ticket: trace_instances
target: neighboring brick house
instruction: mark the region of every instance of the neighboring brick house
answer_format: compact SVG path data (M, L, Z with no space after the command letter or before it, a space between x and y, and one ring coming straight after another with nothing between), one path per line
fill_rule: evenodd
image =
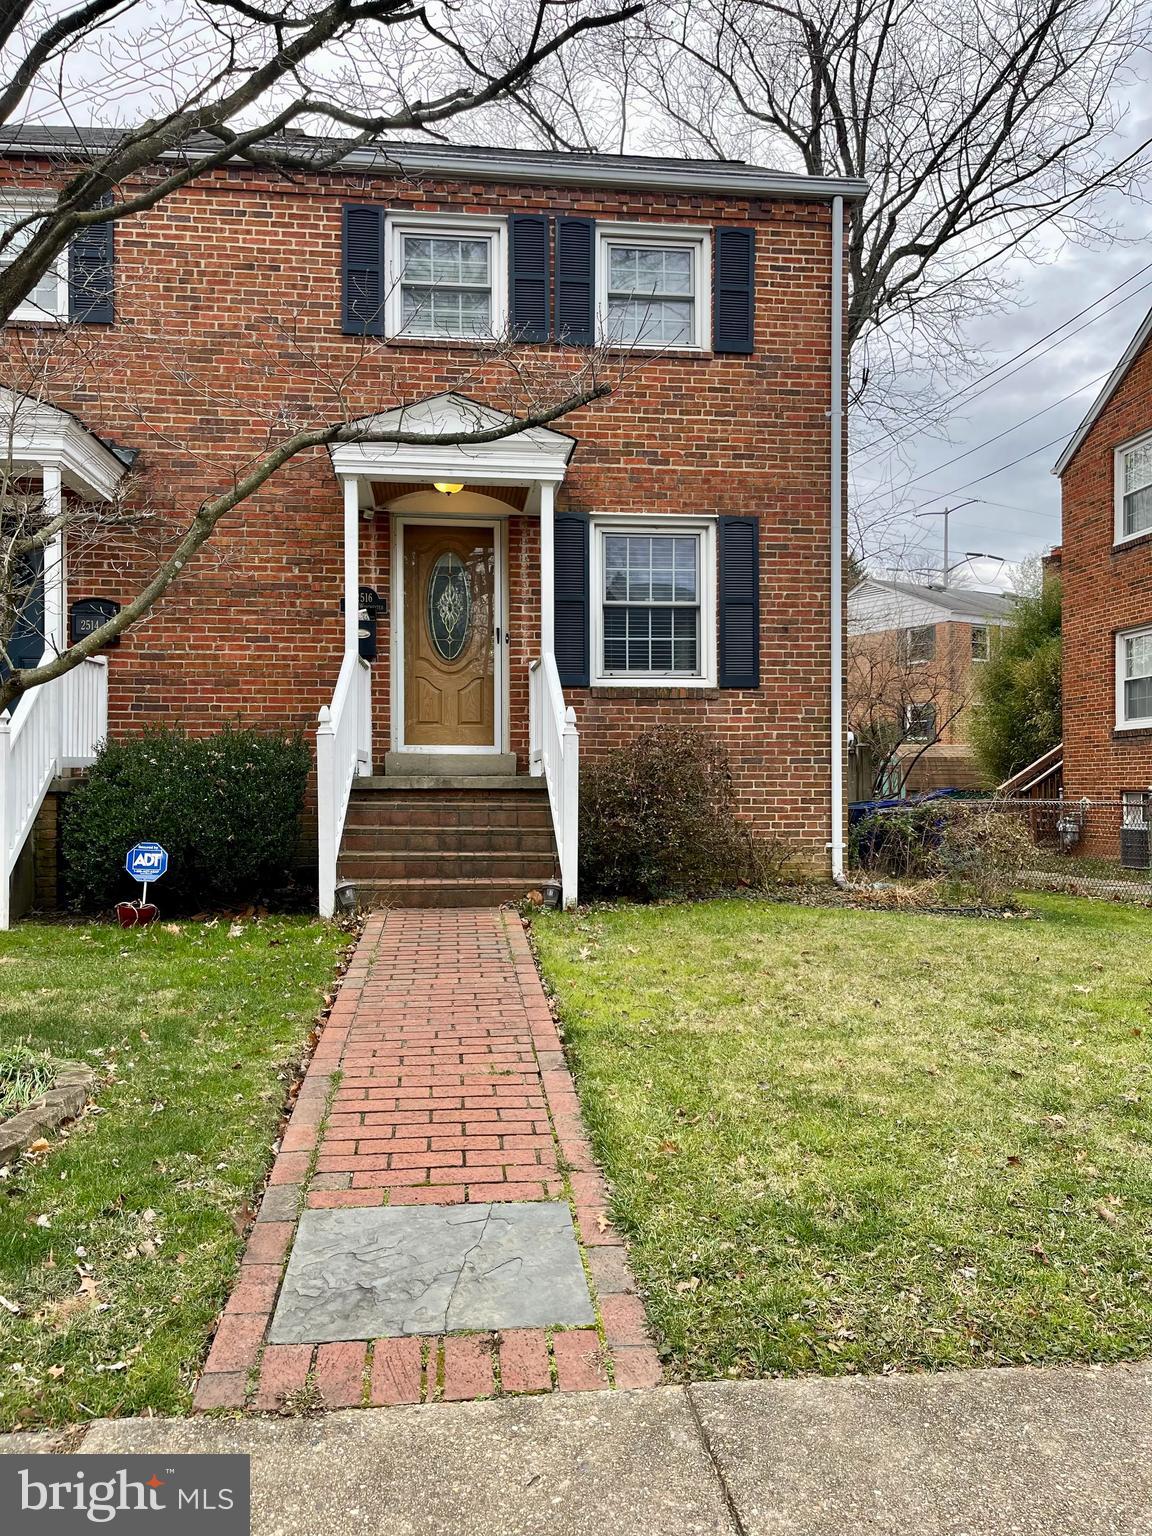
M83 360L47 367L47 396L76 440L75 463L62 465L62 494L102 495L134 455L135 495L185 521L241 454L258 452L268 423L246 417L244 386L272 370L267 395L315 415L343 375L348 414L425 433L483 428L508 420L509 369L479 342L513 333L534 362L572 368L596 344L627 365L614 395L546 427L472 447L349 443L296 458L245 503L158 605L109 655L108 722L114 733L170 720L202 732L229 721L317 730L321 902L330 904L336 873L396 902L490 899L521 892L553 871L552 825L568 890L573 886L573 709L584 763L661 720L709 727L729 750L741 810L759 831L779 836L815 867L839 856L835 561L842 443L830 429L843 372L838 233L864 186L735 164L403 144L354 152L339 172L282 177L241 164L197 180L138 217L97 227L9 327L8 357L67 313L78 274L110 274L111 291L83 299ZM25 129L0 157L11 198L28 200L65 173L69 134ZM138 590L149 564L128 546L88 552L66 570L67 597L124 601ZM23 466L57 476L44 447L62 428L43 406L24 435ZM524 781L541 772L549 793L543 821ZM205 370L235 407L203 407ZM45 628L63 624L64 596L56 593Z
M1152 816L1152 315L1150 311L1053 469L1062 481L1062 535L1059 564L1063 587L1062 634L1063 776L1065 797L1120 802L1120 812L1086 851L1123 854L1125 862L1148 866Z
M989 657L997 629L1010 621L1013 604L1009 596L955 586L920 584L866 577L855 586L848 597L847 716L853 735L853 761L850 771L850 798L868 799L874 791L885 795L918 793L932 789L986 787L967 733L981 664Z

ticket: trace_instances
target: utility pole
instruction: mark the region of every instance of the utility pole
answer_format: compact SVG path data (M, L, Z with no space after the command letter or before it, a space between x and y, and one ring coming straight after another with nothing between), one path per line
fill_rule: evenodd
M918 518L940 516L943 520L943 572L941 584L942 588L947 589L948 585L950 568L949 555L949 518L953 513L970 504L975 502L980 498L968 498L967 500L954 506L941 509L931 509L919 512L914 515Z

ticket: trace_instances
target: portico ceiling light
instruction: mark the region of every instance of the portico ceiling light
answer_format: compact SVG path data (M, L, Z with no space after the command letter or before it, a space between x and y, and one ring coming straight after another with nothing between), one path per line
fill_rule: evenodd
M441 493L448 495L457 493L463 489L463 483L434 482L434 489Z

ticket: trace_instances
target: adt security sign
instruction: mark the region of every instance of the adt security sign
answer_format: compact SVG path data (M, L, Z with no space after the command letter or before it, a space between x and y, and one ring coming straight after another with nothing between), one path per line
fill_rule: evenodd
M147 885L165 874L168 866L168 854L162 846L155 842L140 842L129 851L126 857L125 868L130 877L145 885L145 895Z

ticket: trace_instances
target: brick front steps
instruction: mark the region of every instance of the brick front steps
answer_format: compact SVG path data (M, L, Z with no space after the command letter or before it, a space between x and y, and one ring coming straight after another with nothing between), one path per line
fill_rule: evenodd
M519 1393L658 1385L661 1374L621 1240L609 1221L607 1190L584 1132L574 1088L522 923L513 911L474 909L396 911L369 917L298 1095L240 1269L194 1395L194 1408L281 1411L469 1399ZM538 1329L309 1344L265 1344L300 1209L550 1199L570 1200L597 1318L596 1328Z

